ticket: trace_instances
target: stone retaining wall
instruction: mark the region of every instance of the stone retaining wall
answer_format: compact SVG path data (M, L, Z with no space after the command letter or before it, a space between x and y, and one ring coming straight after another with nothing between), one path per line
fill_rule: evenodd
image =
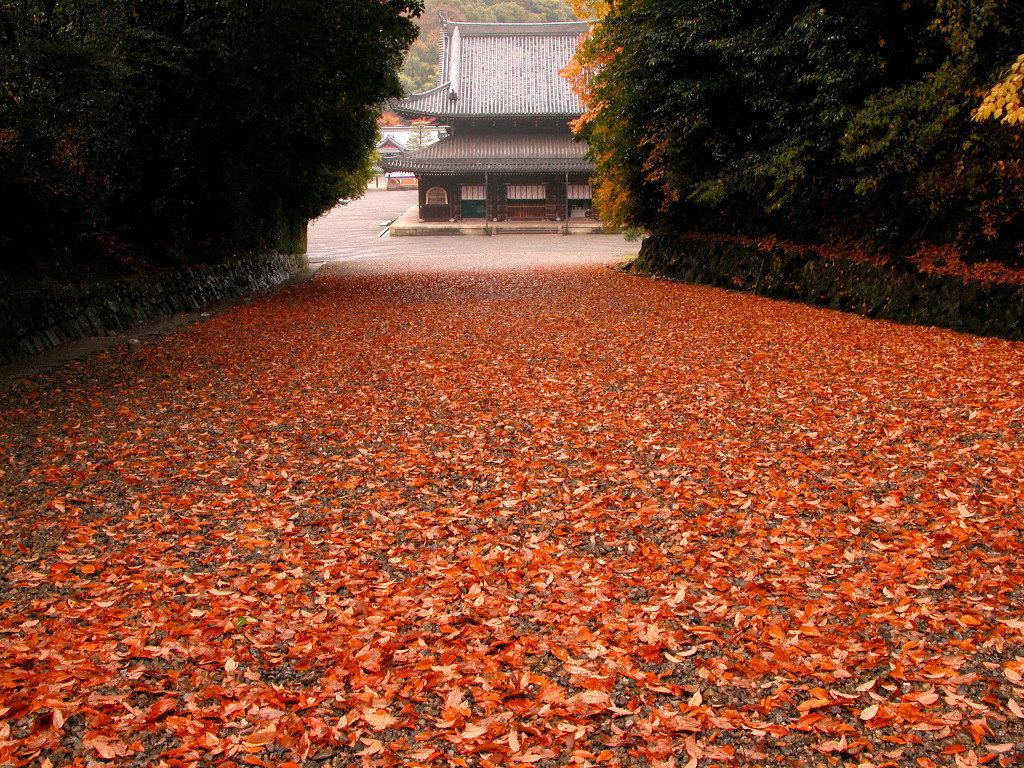
M221 264L196 267L150 278L50 287L33 291L0 294L0 365L79 339L123 333L163 317L196 311L212 303L272 287L279 284L307 265L305 254L262 254L242 258Z
M795 252L777 248L766 249L687 235L658 234L645 239L635 269L682 281L736 290L910 324L936 326L968 333L1014 340L1024 340L1024 286L963 280L959 277L880 267L857 261L825 258L813 250Z

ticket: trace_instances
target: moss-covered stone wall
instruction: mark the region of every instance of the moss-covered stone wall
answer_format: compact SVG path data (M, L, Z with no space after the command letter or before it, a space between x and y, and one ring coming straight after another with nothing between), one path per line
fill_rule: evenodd
M212 303L276 286L306 266L306 254L260 254L215 265L201 266L147 278L44 287L7 293L0 291L0 365L79 339L123 333L163 317L196 311Z
M635 269L681 281L736 290L910 324L938 326L968 333L1014 340L1024 340L1024 286L964 280L958 276L929 274L895 267L884 268L866 262L827 258L813 250L799 251L754 247L739 243L684 235L658 234L645 239Z

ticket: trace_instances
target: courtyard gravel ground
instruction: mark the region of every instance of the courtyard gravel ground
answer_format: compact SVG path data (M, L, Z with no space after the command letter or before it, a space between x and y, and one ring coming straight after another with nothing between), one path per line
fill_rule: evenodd
M633 247L616 239L518 237L422 243L430 258L376 242L362 254L325 248L317 278L148 340L132 355L122 346L0 386L0 766L803 766L1018 766L1024 755L1024 345L914 328L716 290L633 277L605 267Z

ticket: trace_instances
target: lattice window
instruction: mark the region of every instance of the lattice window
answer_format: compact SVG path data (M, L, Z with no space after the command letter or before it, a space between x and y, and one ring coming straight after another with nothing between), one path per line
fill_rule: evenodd
M568 199L573 200L592 200L592 189L590 184L570 184L568 187Z
M461 185L461 199L464 201L482 201L486 199L486 191L484 185Z
M427 190L425 201L427 205L446 205L448 201L447 191L443 188L439 187L434 187Z
M507 187L507 200L537 201L544 201L546 198L546 185L542 184L534 185L517 185L509 184Z

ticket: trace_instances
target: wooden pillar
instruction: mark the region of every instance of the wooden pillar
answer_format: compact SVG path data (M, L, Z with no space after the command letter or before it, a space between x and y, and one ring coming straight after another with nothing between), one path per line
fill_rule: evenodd
M484 235L492 235L489 225L490 217L490 205L489 182L489 173L485 171L484 198L485 225L484 230Z
M569 226L570 216L571 210L570 210L569 187L569 173L566 171L565 178L564 196L565 198L565 221L564 234L567 235L570 233Z

